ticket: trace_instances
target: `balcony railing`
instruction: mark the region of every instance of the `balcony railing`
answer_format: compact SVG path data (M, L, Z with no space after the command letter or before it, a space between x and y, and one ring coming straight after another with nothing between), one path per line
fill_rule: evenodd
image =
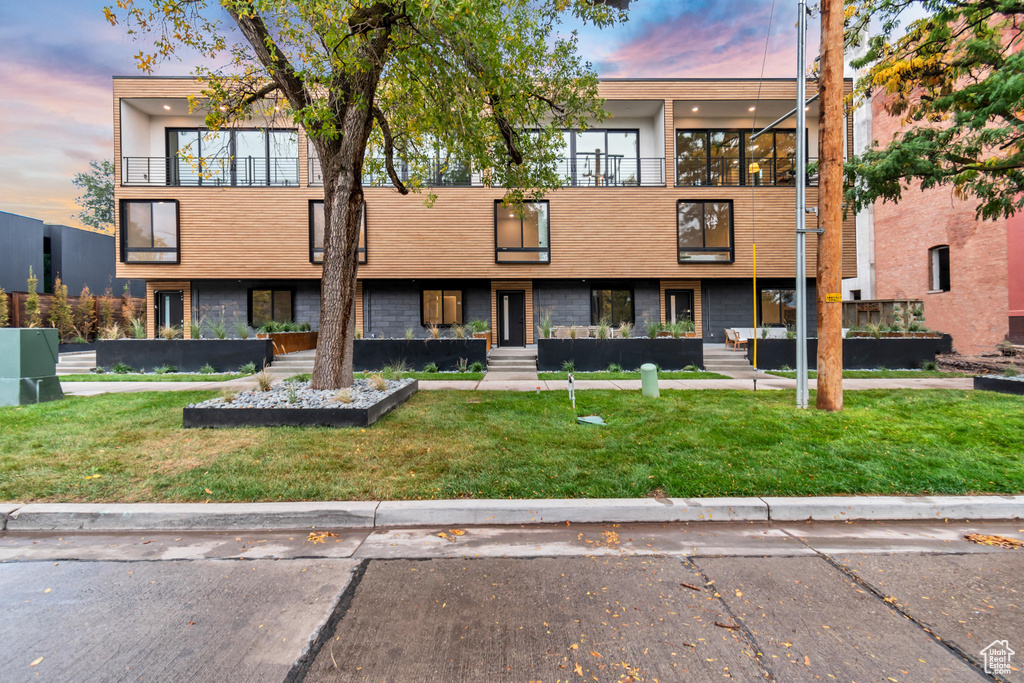
M556 171L566 187L620 187L665 186L664 158L629 158L613 155L580 154L573 158L564 158L556 160ZM425 184L431 187L483 187L481 176L463 165L433 163L427 170ZM369 173L364 171L363 185L373 187L389 186L391 182L386 173ZM320 165L315 157L309 159L309 185L319 185L323 183ZM405 166L395 169L401 180L405 183L413 173Z
M794 186L796 182L796 160L791 158L719 158L677 159L676 164L676 186ZM817 174L807 173L807 186L816 186L818 181ZM809 159L808 164L817 160Z
M207 157L191 160L174 157L124 157L122 167L122 185L157 186L271 187L298 186L298 159L291 157L243 157L235 158Z

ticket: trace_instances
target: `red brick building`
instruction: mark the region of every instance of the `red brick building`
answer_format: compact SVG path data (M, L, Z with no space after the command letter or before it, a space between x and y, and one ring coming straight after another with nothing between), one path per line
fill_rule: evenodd
M966 354L993 353L997 342L1009 338L1016 343L1024 343L1024 215L1020 214L1008 220L984 221L975 219L976 201L963 201L955 198L949 186L922 191L914 182L898 204L878 202L874 207L876 298L919 298L924 301L927 327L953 335L954 350ZM884 147L900 129L900 120L884 110L885 97L876 96L872 103L872 138Z

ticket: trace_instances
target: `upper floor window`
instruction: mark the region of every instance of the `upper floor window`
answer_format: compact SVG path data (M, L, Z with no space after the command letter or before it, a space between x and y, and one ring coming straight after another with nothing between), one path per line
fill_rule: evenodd
M451 186L469 186L473 184L472 175L469 164L458 159L433 138L428 137L426 141L416 149L409 149L409 159L405 159L396 154L394 161L395 171L401 181L406 184L412 178L417 178L428 187ZM364 186L382 187L391 185L391 180L386 171L382 150L367 148L361 180ZM315 146L310 142L308 146L309 178L309 185L323 185L322 169Z
M619 289L608 287L610 288L592 288L591 293L591 324L596 325L605 322L617 327L624 323L633 324L634 318L633 289Z
M435 325L439 326L458 325L463 324L463 290L452 290L432 289L422 291L422 325L427 326Z
M732 262L734 258L732 212L732 201L696 201L680 200L677 204L677 224L678 258L679 263L703 262Z
M949 245L942 245L929 248L929 291L950 291L950 272L949 249Z
M320 200L314 200L309 202L310 244L310 262L319 264L323 262L325 226L324 201ZM360 218L360 227L358 251L358 263L363 265L367 262L366 239L366 205L364 201Z
M548 205L547 201L532 202L511 206L502 206L500 200L495 200L495 261L510 263L518 262L539 263L550 263Z
M298 136L296 130L266 129L255 130L237 129L213 131L202 129L167 129L167 184L175 186L293 186L298 184ZM126 164L132 164L132 159L126 159Z
M127 263L179 263L179 227L178 204L177 200L122 200L120 204L121 232L121 261Z
M796 131L770 131L754 139L752 133L726 130L676 130L676 184L682 186L727 185L791 185L795 184L796 159Z
M626 129L590 129L583 131L563 131L561 149L558 154L559 160L558 173L564 177L567 185L581 187L614 186L637 186L643 184L661 183L660 173L655 174L653 167L649 170L652 177L645 180L641 176L641 161L639 155L639 131Z
M795 289L761 289L759 312L762 326L783 326L790 327L796 325Z

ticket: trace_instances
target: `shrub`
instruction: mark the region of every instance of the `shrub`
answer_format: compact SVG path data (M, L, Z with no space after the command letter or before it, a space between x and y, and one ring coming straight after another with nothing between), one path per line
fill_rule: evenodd
M459 358L456 367L457 372L462 373L466 373L468 370L468 359L464 358Z
M688 372L701 372L700 368L695 365L691 364L689 364L683 368L683 371Z
M254 375L256 382L256 387L259 391L266 392L270 390L273 382L273 378L265 367L264 369Z
M1003 356L1010 357L1014 356L1014 351L1013 344L1008 340L1004 339L996 345L997 349Z
M0 328L7 326L9 318L9 297L2 287L0 287Z
M622 338L626 339L630 338L633 328L632 323L627 322L623 322L619 328L619 332Z
M233 403L237 395L237 392L227 390L223 390L221 394L221 398L224 402L229 404Z
M205 326L205 316L200 316L202 317L192 319L189 324L190 334L191 339L201 339L204 326Z
M471 336L472 332L468 325L456 325L458 324L450 326L452 327L450 328L454 338L459 339L464 339Z
M37 328L42 326L42 317L39 305L39 297L36 290L38 282L38 278L34 274L30 265L27 283L26 314L26 326L30 328Z
M574 361L568 360L563 362L561 366L561 371L569 373L574 373L575 371L574 365Z
M160 375L178 372L178 367L171 365L162 365L154 368L153 372Z
M1020 375L1019 371L1015 368L1010 366L1006 366L1002 371L1002 375L1006 377L1014 377Z
M615 373L619 373L623 372L622 365L615 363L611 363L606 367L606 372Z
M118 361L112 367L112 372L116 374L126 374L134 372L133 368L122 362Z
M95 374L105 374L106 372L105 368L101 366L97 366L91 371Z
M363 337L363 330L360 328L356 328L355 331L355 339L362 339Z
M936 371L938 368L937 363L933 361L927 361L922 363L922 370L927 371Z
M182 333L182 329L177 326L161 326L158 332L159 337L165 340L172 340L181 337Z
M538 330L540 333L542 338L551 339L553 327L550 311L545 310L543 313L538 326Z
M602 319L596 327L596 332L597 338L603 340L608 338L611 334L611 327L609 322L605 319Z
M408 340L412 340L414 337L414 332L413 328L406 328L404 332L405 339Z
M331 400L337 402L347 404L351 403L353 399L352 396L352 390L349 388L345 388L339 390L333 395Z
M289 404L293 404L298 402L296 387L294 382L287 382L287 399Z
M423 368L423 372L432 373L436 373L440 371L436 363L432 362L428 362Z
M383 367L379 374L389 380L401 380L404 374L409 371L409 366L405 359L399 359Z
M575 325L571 326L570 326L568 333L569 333L569 338L572 339L576 339L577 337L577 329Z
M99 297L98 302L99 314L98 329L107 328L114 323L114 299L111 288L108 286L103 295Z
M96 328L96 310L95 297L93 297L88 286L83 286L79 296L79 300L74 312L74 322L79 334L87 341L89 337L93 335Z
M485 364L479 361L475 361L469 365L469 371L474 373L485 372Z
M490 326L489 322L481 319L470 321L469 326L473 333L477 334L486 332L490 330Z
M145 323L144 311L141 315L137 315L134 302L130 294L129 284L125 284L121 299L121 311L122 321L127 332L134 331L133 320L138 319ZM143 323L143 332L142 336L134 335L137 339L145 338L144 329L145 327Z
M77 335L72 341L73 343L78 344L83 344L87 343L88 340L80 335Z
M216 339L226 339L227 335L226 324L223 318L219 318L209 324L209 326L211 331Z
M135 317L134 316L128 319L129 330L134 339L147 339L145 320L143 318Z
M378 373L373 373L368 379L370 387L376 391L386 391L387 387L387 381Z
M435 324L428 325L428 330L430 338L435 339L440 339L440 330L439 326Z
M207 375L210 374L214 374L216 371L214 367L208 363L205 363L199 370L199 374Z
M245 322L239 321L234 324L236 334L239 338L244 339L248 339L251 333L249 326Z
M112 322L109 324L101 327L98 332L98 338L105 340L114 340L123 338L124 334L123 330L119 324Z
M787 364L783 364L783 365L780 369L781 371L788 372L792 370L792 368Z
M242 374L247 375L251 375L256 373L256 366L254 362L251 361L239 367L238 371Z
M869 323L865 325L865 330L873 337L877 339L881 337L882 333L886 330L886 326L881 323Z
M72 310L68 302L66 285L62 284L61 280L58 276L54 282L53 293L48 318L49 325L57 330L61 342L69 341L76 335L75 331Z
M645 331L648 338L656 338L663 329L663 324L657 321L647 320L645 323Z

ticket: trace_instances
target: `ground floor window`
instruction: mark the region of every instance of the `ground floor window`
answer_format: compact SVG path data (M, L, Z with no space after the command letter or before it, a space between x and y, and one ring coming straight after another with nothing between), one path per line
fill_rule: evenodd
M762 289L760 299L760 316L762 325L794 326L796 322L795 289Z
M461 325L463 321L463 290L458 290L431 289L422 291L422 322L423 326Z
M249 319L251 327L258 328L269 322L294 322L293 303L294 291L285 289L251 289L249 296Z
M634 321L633 290L629 289L595 288L591 290L591 324L596 325L604 321L614 326L618 326L625 322L633 325Z
M948 245L933 246L929 251L929 291L950 291L950 272L949 249Z

